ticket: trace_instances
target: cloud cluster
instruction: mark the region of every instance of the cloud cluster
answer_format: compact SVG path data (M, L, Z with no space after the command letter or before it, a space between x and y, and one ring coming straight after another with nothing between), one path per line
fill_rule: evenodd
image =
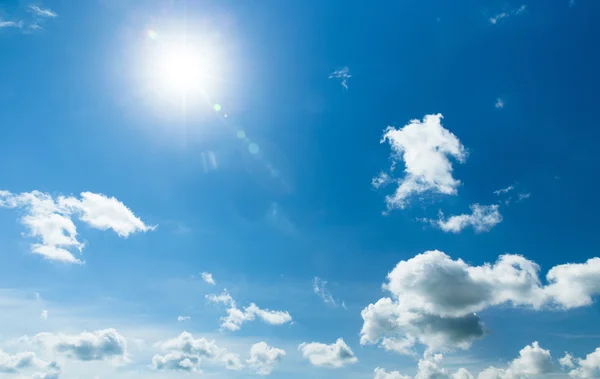
M315 342L309 343L304 343L299 345L299 349L302 353L303 357L309 360L312 365L331 368L340 368L346 365L358 362L357 358L352 351L346 344L342 338L340 338L334 343L329 345Z
M43 361L37 358L36 354L32 352L22 352L14 354L10 354L0 350L0 373L5 373L12 374L17 373L21 370L38 367L37 368L46 366L47 364Z
M523 378L551 373L555 371L550 351L544 349L539 346L538 342L533 342L532 344L525 347L520 351L519 356L508 364L507 368L502 369L491 366L485 369L478 374L478 379L514 379ZM418 361L418 368L414 379L473 379L474 377L467 369L461 368L453 373L441 366L443 358L443 354L426 355ZM374 372L374 379L410 379L410 376L403 375L397 371L388 372L381 368L376 368Z
M155 226L148 226L137 217L124 204L113 197L87 192L81 193L81 198L59 196L56 200L51 195L37 191L15 194L8 191L0 191L0 207L7 208L17 208L25 211L20 221L28 230L31 237L36 238L40 241L31 245L31 252L44 256L46 259L70 263L84 263L72 254L72 250L82 251L84 244L77 239L77 230L72 218L76 216L83 222L93 228L103 230L111 229L120 236L126 238L133 233L154 230Z
M445 219L443 213L440 213L440 218L437 220L429 220L431 224L439 228L445 232L459 233L464 229L470 226L477 232L487 232L503 220L502 215L500 214L498 205L487 205L474 204L470 206L471 212L470 214L455 215Z
M520 306L535 310L556 308L567 309L591 304L593 296L600 293L600 258L593 258L582 264L566 264L553 267L546 276L547 284L542 284L539 275L539 265L519 255L503 255L493 264L471 266L460 259L454 260L441 251L429 251L405 261L400 261L388 275L383 288L391 294L366 307L361 313L364 322L361 332L361 344L380 344L383 348L403 354L414 354L414 345L423 344L430 353L469 348L472 342L485 334L484 324L476 313L491 307L502 305Z
M284 350L272 347L264 342L260 342L253 345L250 350L250 357L246 361L247 366L255 371L258 375L270 375L274 367L286 354Z
M42 8L36 5L28 5L27 10L32 16L30 20L20 20L16 21L10 20L8 21L0 19L0 29L5 28L16 28L21 29L25 33L30 33L41 28L46 19L49 19L58 17L57 13L48 8Z
M244 367L238 355L228 352L227 349L218 347L215 341L209 341L204 338L194 338L193 335L187 332L183 332L177 337L157 344L158 347L165 352L163 355L157 353L152 359L151 368L157 370L169 370L195 372L202 372L200 368L201 364L205 363L221 366L231 370L239 370Z
M371 181L374 187L379 188L391 182L397 183L397 187L394 194L386 197L387 209L405 208L410 197L428 192L449 195L455 195L460 182L452 176L453 167L449 158L453 158L462 163L466 160L467 154L466 150L457 137L442 126L441 121L443 117L441 114L431 114L424 117L422 121L416 119L399 129L390 126L385 130L381 143L387 142L391 145L393 163L390 171L393 172L397 163L404 163L404 178L396 179L386 172L382 173Z
M571 370L569 372L569 376L576 378L595 378L600 376L600 348L597 348L594 352L587 354L586 358L580 359L582 358L575 359L568 353L562 358L559 361L560 365Z
M255 303L250 303L250 305L241 309L238 308L236 303L226 290L219 295L210 294L206 295L207 301L214 303L219 303L229 306L226 310L227 316L221 318L222 323L221 328L226 330L235 331L239 330L244 322L253 321L258 317L267 324L276 325L281 325L292 321L291 315L286 311L277 311L259 308Z

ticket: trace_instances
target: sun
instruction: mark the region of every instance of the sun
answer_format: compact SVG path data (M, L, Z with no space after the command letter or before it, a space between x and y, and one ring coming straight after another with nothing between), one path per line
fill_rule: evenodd
M187 45L165 47L159 57L157 77L162 88L171 92L184 93L192 93L204 89L212 73L207 54L204 54L195 47Z
M189 97L204 93L211 92L219 74L219 67L216 48L198 38L194 39L188 34L161 34L152 30L147 33L151 43L149 52L146 56L146 64L149 70L148 79L153 88L154 92L162 96L182 95Z

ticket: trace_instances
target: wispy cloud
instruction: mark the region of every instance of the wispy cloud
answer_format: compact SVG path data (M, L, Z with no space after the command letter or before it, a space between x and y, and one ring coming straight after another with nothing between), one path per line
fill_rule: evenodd
M446 232L458 233L470 226L477 232L487 232L503 220L502 215L500 214L498 205L492 205L486 206L484 205L474 204L470 206L471 210L471 214L465 214L455 215L445 219L443 213L440 212L440 216L439 220L435 220L423 219L422 221L428 222Z
M497 109L501 109L504 108L504 102L502 98L498 97L496 101L495 106Z
M510 11L506 12L502 12L490 17L489 21L490 23L495 25L496 24L503 19L507 18L511 16L517 16L522 14L526 12L528 10L527 9L526 5L521 5L521 6Z
M0 28L8 28L12 27L17 28L21 28L24 26L24 22L22 21L6 21L0 20Z
M341 85L346 89L348 89L348 79L352 77L353 76L349 74L349 69L347 66L340 70L337 70L331 73L328 78L331 79L337 79L341 80Z
M522 201L528 199L529 197L530 199L531 193L519 193L518 196L518 201Z
M31 5L28 7L29 11L38 16L54 18L58 16L56 13L49 9L40 8L39 6L35 5Z
M327 282L316 276L313 281L313 292L322 299L324 303L329 304L333 306L338 306L340 303L340 301L335 299L329 290L326 288ZM341 302L342 307L345 308L344 302Z
M212 273L204 272L200 274L202 275L201 276L202 280L207 283L213 285L217 284L216 283L213 277Z
M502 189L497 190L493 192L496 195L500 195L505 194L513 190L515 186L511 185L507 187Z
M188 321L192 318L189 316L178 316L177 321L179 322Z

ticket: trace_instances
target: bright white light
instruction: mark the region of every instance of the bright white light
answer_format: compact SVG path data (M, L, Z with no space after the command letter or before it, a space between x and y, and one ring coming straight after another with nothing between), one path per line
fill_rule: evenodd
M212 68L209 62L208 54L203 54L199 50L187 45L166 47L160 51L158 58L159 62L157 75L162 87L167 90L182 93L197 92L201 91L206 84L212 73Z

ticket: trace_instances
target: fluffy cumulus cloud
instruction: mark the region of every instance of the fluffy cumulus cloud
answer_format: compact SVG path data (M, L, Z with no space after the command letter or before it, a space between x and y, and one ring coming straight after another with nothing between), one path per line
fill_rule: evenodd
M410 123L401 128L388 127L385 131L381 143L387 142L391 145L393 162L391 170L392 174L398 163L404 164L404 177L396 179L391 174L383 173L373 179L372 183L374 187L378 188L390 183L398 184L394 194L387 196L386 201L388 209L405 208L411 196L423 194L428 192L449 195L455 195L461 182L453 177L452 158L462 163L466 160L467 153L464 147L456 136L442 126L441 120L444 117L440 114L425 115L423 120L411 120Z
M203 338L196 338L191 334L187 332L183 332L178 337L156 344L165 354L156 354L152 359L152 363L150 367L156 370L170 370L194 372L201 372L200 366L204 363L221 366L231 370L239 370L244 367L238 355L228 352L227 349L218 347L215 341L210 341Z
M213 277L212 273L204 272L200 274L203 281L211 285L216 285L216 283Z
M270 375L274 367L286 354L284 350L269 346L266 342L260 342L253 345L250 350L250 356L246 363L248 367L254 370L258 375Z
M298 346L304 358L308 359L312 365L333 368L340 368L359 361L353 352L346 344L343 339L339 338L335 343L329 345L315 342L302 344Z
M254 321L257 317L267 324L276 325L281 325L292 321L291 315L286 311L278 311L259 308L256 304L252 303L248 306L242 309L238 308L236 303L226 290L222 294L218 295L210 294L206 296L207 300L214 303L220 303L229 306L226 310L227 315L221 318L221 328L226 330L235 331L239 330L242 324L249 321Z
M570 376L576 378L596 378L600 377L600 348L597 348L594 352L587 354L585 358L573 358L568 352L564 357L559 360L560 364L565 368L572 369L568 372Z
M18 373L22 370L33 368L38 368L43 367L47 364L43 361L37 358L36 354L32 352L22 352L14 354L10 354L1 350L0 351L0 373L14 374Z
M361 332L361 344L379 343L383 348L403 354L414 354L413 346L423 344L429 353L448 350L469 348L473 341L485 334L484 325L476 313L491 307L502 305L520 306L532 309L553 308L567 309L591 304L593 296L600 293L600 258L593 258L582 264L568 264L556 266L549 271L546 277L547 284L543 284L539 277L539 265L519 255L503 255L493 264L486 263L480 266L471 266L460 259L454 260L441 251L429 251L405 261L400 261L388 275L383 288L391 294L366 307L361 313L364 322Z
M83 263L71 253L75 250L82 251L84 244L78 240L76 227L73 221L73 216L78 216L79 220L96 229L105 230L111 229L122 237L126 237L135 232L154 230L154 227L146 225L137 217L122 203L114 198L110 198L104 195L87 192L81 193L81 198L69 197L62 196L55 198L48 194L37 191L18 194L14 194L8 191L0 191L0 207L21 209L25 214L21 217L21 222L28 230L31 237L38 239L38 242L31 245L31 252L44 256L46 259L71 263Z
M533 342L532 344L525 347L520 351L519 357L510 362L506 368L498 368L491 366L480 372L477 376L478 379L514 379L538 376L555 372L550 351L541 348L537 342ZM461 368L454 372L452 372L442 366L443 354L426 354L423 358L419 360L418 365L417 372L414 379L473 379L474 377L467 369ZM402 374L397 371L388 372L380 368L376 368L374 374L374 379L410 379L410 377Z
M73 335L48 333L40 333L32 337L25 337L21 338L21 342L28 343L35 343L40 344L72 359L83 361L93 361L110 360L116 363L124 363L128 361L127 350L127 340L114 329L105 329L92 332L85 332Z
M388 372L384 369L379 367L374 370L374 379L410 379L410 376L404 375L397 371L392 371Z
M498 205L491 205L487 206L476 204L470 206L471 210L470 214L455 215L445 219L441 213L439 220L431 220L432 224L438 227L445 232L460 233L464 228L471 227L477 232L485 232L490 230L502 221L502 215L500 214Z

